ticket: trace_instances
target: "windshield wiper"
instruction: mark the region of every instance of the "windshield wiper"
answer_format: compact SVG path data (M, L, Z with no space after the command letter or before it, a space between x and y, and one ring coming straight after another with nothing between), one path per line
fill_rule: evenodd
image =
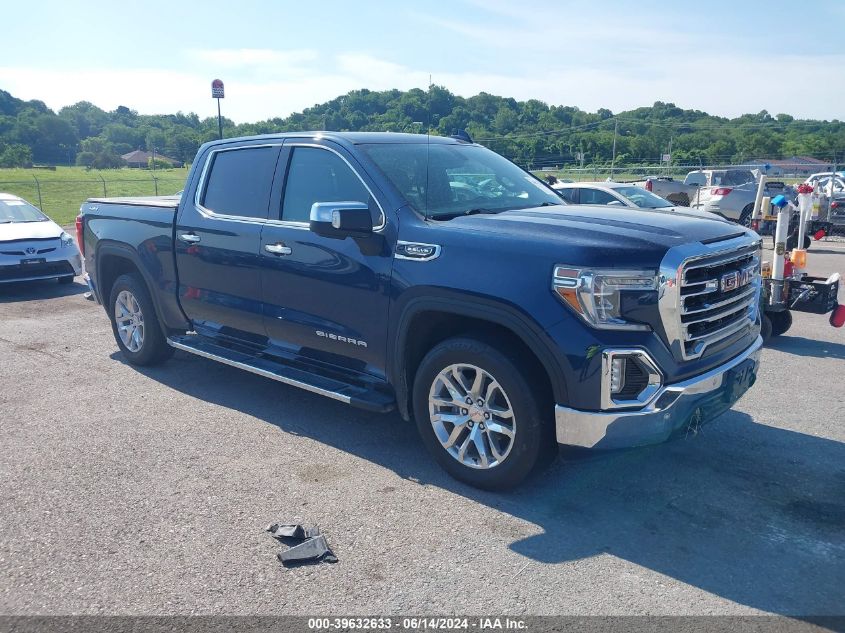
M431 216L431 219L442 220L450 220L459 217L480 214L495 214L508 209L494 209L479 207L463 211L439 214Z

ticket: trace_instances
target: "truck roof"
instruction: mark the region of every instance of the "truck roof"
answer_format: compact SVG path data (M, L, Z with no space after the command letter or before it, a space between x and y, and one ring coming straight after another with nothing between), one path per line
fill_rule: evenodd
M322 131L301 131L248 136L211 141L207 145L211 146L234 143L245 141L266 140L279 140L289 138L321 138L338 142L342 144L408 144L421 143L444 144L466 144L466 142L450 137L420 134L385 132L344 132Z

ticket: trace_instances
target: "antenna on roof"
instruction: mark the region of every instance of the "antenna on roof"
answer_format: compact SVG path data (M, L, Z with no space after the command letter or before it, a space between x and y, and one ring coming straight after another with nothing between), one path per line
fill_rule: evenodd
M427 140L426 147L426 171L425 194L425 216L428 217L428 195L430 182L429 177L430 151L430 141L431 115L431 97L432 79L430 73L429 77L428 94L428 119L426 133Z

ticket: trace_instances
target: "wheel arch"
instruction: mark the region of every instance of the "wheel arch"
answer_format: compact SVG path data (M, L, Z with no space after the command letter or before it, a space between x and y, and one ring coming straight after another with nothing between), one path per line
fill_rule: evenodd
M564 374L550 350L550 345L539 326L530 322L514 309L488 303L479 304L467 302L465 295L462 300L446 298L417 298L408 303L395 323L395 332L391 337L395 342L388 374L393 384L400 413L406 420L411 417L411 389L417 368L425 354L441 341L458 336L478 338L489 343L504 343L520 352L520 360L527 363L537 374L543 390L557 402L566 402L566 387Z
M96 255L96 273L97 287L101 302L108 313L111 308L108 304L111 291L115 281L122 275L136 273L140 276L150 294L157 318L162 327L166 328L166 322L159 297L151 277L142 264L138 255L132 248L117 242L102 242L97 246Z

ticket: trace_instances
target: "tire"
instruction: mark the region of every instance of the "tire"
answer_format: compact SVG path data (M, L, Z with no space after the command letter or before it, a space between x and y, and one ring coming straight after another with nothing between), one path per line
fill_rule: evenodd
M753 210L753 204L749 204L744 207L737 221L738 224L746 228L750 228L751 226Z
M786 243L786 250L789 251L794 250L797 246L798 241L798 237L797 232L788 236ZM808 250L812 244L812 240L809 235L804 235L804 246L803 250Z
M74 279L74 275L70 275L68 276L59 277L58 279L58 283L61 284L65 285L73 283Z
M772 322L769 316L764 312L761 317L761 336L764 344L771 338L772 334Z
M472 338L453 338L440 343L427 354L418 367L413 388L413 405L414 417L423 443L438 463L454 478L475 487L490 490L505 490L518 485L536 467L543 466L557 454L551 402L545 402L536 382L531 380L532 371L515 353ZM509 409L511 416L495 414ZM468 396L475 401L471 404L465 402ZM450 415L455 422L441 419ZM451 379L450 389L444 377ZM501 431L493 431L492 422ZM451 440L451 449L444 445Z
M146 366L157 364L172 356L174 349L168 345L160 324L148 289L142 278L136 273L121 275L113 285L110 294L108 310L115 339L124 357L131 365ZM125 315L118 324L117 314ZM129 335L123 340L128 331Z
M669 195L666 199L670 202L677 206L690 207L690 200L688 194L673 194Z
M768 315L771 323L771 336L779 336L785 333L790 329L793 320L792 315L790 310L785 310L781 312L773 312Z

